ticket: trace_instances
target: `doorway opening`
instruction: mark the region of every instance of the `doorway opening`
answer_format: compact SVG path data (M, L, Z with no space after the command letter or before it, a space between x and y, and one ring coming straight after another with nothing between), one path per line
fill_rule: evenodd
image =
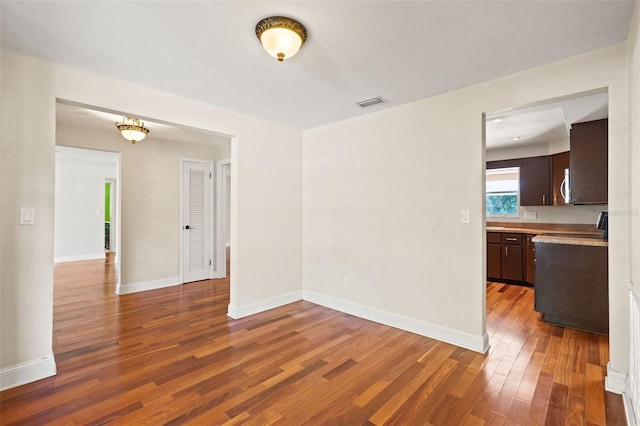
M608 200L606 194L602 203L582 204L572 201L567 193L574 182L570 181L571 154L577 144L571 131L581 123L589 123L607 120L609 111L609 100L607 88L572 95L485 113L483 118L484 140L485 181L483 187L483 207L485 239L483 245L485 258L484 279L488 286L497 283L509 286L518 285L532 287L536 293L536 270L541 266L536 263L535 235L542 233L565 232L596 233L595 224L600 211L607 209ZM517 205L513 206L506 201L516 200ZM539 320L543 320L543 314L537 311ZM485 304L485 322L487 317L487 305ZM509 185L515 178L515 186ZM518 173L510 173L515 168ZM546 314L544 318L549 319L550 315Z
M114 263L117 271L119 271L120 212L119 207L119 183L120 153L68 146L56 145L56 161L54 251L54 263L104 259ZM116 289L120 281L120 275L116 272ZM108 184L109 192L105 192Z
M115 253L119 278L115 293L122 294L183 284L182 232L184 232L181 214L181 159L186 158L211 164L211 177L215 179L213 165L220 161L231 161L231 136L138 115L150 131L145 139L134 145L121 136L113 124L130 114L59 99L56 104L56 144L72 147L117 152L122 160L116 181L103 180L101 185L110 184L110 208L118 213L101 220L101 253ZM225 245L218 246L217 222L213 184L211 187L206 240L210 241L210 253L207 257L208 274L205 278L226 277L226 265L222 264L218 275L218 259L225 260ZM104 217L107 194L103 189L101 210Z

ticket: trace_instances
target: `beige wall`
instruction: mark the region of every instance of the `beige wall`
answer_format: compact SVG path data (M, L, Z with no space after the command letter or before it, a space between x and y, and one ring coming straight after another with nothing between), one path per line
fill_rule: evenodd
M629 133L630 147L631 193L631 201L629 219L631 231L631 279L640 293L640 6L637 5L632 23L628 46L629 56L628 68L629 86L629 121L630 129Z
M267 299L278 301L280 296L299 292L301 280L301 131L96 74L3 50L1 59L2 125L0 248L0 378L3 386L50 375L54 370L52 351L52 324L55 122L56 98L176 123L232 136L233 173L231 238L232 244L231 268L232 272L230 311L238 311ZM35 207L36 225L20 226L17 219L20 207ZM129 279L137 280L154 273L131 270ZM133 247L131 255L139 257L140 250Z
M483 194L484 175L483 113L603 88L609 88L610 154L610 210L628 209L628 183L627 94L626 46L622 44L406 105L304 132L303 173L303 258L304 292L318 299L383 318L397 319L438 335L447 334L452 341L473 343L478 350L486 336L485 313L485 260ZM628 277L629 227L627 219L615 216L610 219L611 367L624 373L627 368L627 324L624 310ZM471 223L461 223L461 210L470 210ZM342 283L346 276L351 281L348 289Z

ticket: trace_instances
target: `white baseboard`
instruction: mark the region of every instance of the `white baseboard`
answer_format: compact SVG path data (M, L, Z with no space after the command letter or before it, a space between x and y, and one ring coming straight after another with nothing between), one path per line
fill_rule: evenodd
M77 261L90 260L105 260L106 256L104 251L99 253L79 255L67 256L58 256L54 257L54 263L61 263Z
M116 294L120 295L138 292L151 290L174 286L182 284L182 281L180 277L173 277L169 278L136 283L126 284L122 284L116 288Z
M637 419L635 415L634 406L640 403L639 401L633 401L630 397L630 392L625 392L622 396L624 405L627 423L628 426L639 426L640 419Z
M610 368L610 364L608 362L607 367L607 374L605 378L605 390L614 393L618 394L622 394L625 392L626 388L627 374L619 372Z
M235 306L230 303L228 306L228 311L227 315L233 319L237 319L282 306L291 303L302 300L302 292L300 291L293 292L248 304L243 306Z
M0 392L12 388L56 375L56 366L53 354L43 358L0 369Z
M303 300L307 301L375 322L414 333L458 346L467 349L482 353L486 353L489 348L488 334L486 333L482 336L473 335L412 318L348 301L324 295L310 291L304 289L303 294Z
M605 390L614 393L622 395L627 423L630 426L637 426L638 424L634 412L634 403L637 404L637 402L630 400L630 393L627 388L628 377L627 374L611 369L609 362L607 365L607 374L605 378Z

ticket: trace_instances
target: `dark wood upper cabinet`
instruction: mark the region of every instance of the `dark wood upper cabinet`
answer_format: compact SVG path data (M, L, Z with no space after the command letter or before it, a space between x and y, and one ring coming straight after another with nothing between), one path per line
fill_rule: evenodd
M521 167L522 165L522 159L509 159L507 160L487 161L486 164L486 169L511 168L509 167Z
M552 186L553 206L562 206L567 204L562 192L566 195L569 188L565 186L565 169L570 169L570 152L568 151L552 155Z
M575 204L608 204L608 119L572 124L570 143L570 203Z
M522 163L520 170L520 206L537 206L552 205L553 201L551 195L551 157L547 156L531 157L521 159Z

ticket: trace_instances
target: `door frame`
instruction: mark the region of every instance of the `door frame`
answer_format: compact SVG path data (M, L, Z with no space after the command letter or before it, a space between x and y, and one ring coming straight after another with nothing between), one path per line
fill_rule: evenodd
M180 196L179 229L180 240L179 259L180 284L185 284L184 267L184 211L184 167L186 162L198 163L208 165L211 182L209 189L210 232L208 240L209 244L209 253L214 257L209 268L208 279L216 278L215 267L218 254L214 249L217 237L216 228L216 213L214 209L214 184L213 180L214 168L214 163L211 161L184 157L180 157L179 198Z
M224 221L225 217L227 195L227 180L230 179L230 174L225 173L226 168L231 167L231 159L218 161L216 165L216 180L215 184L216 190L216 216L215 227L217 237L215 247L215 278L226 278L226 254L225 227Z
M119 179L115 178L108 178L104 181L110 184L110 201L111 205L110 218L111 216L110 225L110 252L115 252L115 261L117 264L119 252L113 249L117 248L119 244L118 232L119 226L119 219L118 215L119 207L119 192L117 187L118 185Z

